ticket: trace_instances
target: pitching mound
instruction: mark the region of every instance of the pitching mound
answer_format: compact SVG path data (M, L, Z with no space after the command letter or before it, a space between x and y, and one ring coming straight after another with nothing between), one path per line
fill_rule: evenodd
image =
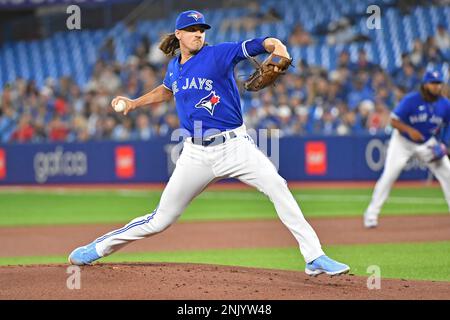
M334 277L322 275L315 278L309 277L302 272L211 265L191 264L150 263L145 264L99 264L80 268L80 289L68 289L67 285L78 284L67 279L72 275L67 273L68 265L41 265L0 267L0 299L150 299L154 300L179 299L235 299L240 300L281 299L285 300L322 299L450 299L450 291L447 282L392 280L382 279L380 290L367 290L366 278L349 275Z

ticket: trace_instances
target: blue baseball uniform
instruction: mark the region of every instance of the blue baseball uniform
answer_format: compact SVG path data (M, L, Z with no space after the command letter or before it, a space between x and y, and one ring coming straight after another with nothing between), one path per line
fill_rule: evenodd
M71 263L80 265L90 263L119 249L131 242L163 231L175 222L190 202L210 184L223 178L236 178L266 194L272 202L281 220L297 240L301 252L307 264L304 272L310 275L316 275L323 272L332 275L346 273L350 268L346 265L335 261L325 256L318 238L314 230L304 218L300 208L288 188L285 180L279 175L275 166L264 153L260 151L247 133L243 120L238 89L234 77L234 67L241 60L266 52L263 45L264 37L235 43L224 43L213 46L205 46L183 64L178 56L170 61L163 84L167 89L172 91L182 129L186 129L191 137L183 141L183 149L170 179L164 190L157 208L150 214L136 218L122 228L113 231L99 238L89 245L75 249L69 257ZM191 10L180 14L176 23L176 30L183 30L187 32L199 32L184 28L198 24L207 30L210 26L205 22L201 13ZM212 138L209 131L215 131ZM200 136L205 139L194 139ZM197 126L201 126L201 132Z
M443 128L447 126L450 122L450 101L444 97L440 97L437 101L431 102L425 101L421 94L418 92L412 92L414 93L407 94L400 102L397 107L393 110L392 117L401 121L419 131L424 137L426 142L428 140L433 136L438 136ZM410 141L412 141L408 134L402 132L401 134Z
M440 140L444 138L446 129L450 122L450 101L442 96L434 102L429 102L425 100L420 92L412 92L405 96L391 114L392 118L397 119L420 132L424 136L425 142L417 142L412 140L409 135L398 130L394 130L388 148L383 172L376 184L372 198L370 203L364 214L364 224L366 228L376 227L378 223L378 217L382 207L389 195L392 186L409 160L414 156L418 157L431 171L440 183L450 210L450 160L445 156L436 161L432 161L435 157L433 151L438 145ZM436 72L428 72L424 77L423 83L436 82L440 83L442 81Z
M190 136L199 135L198 128L194 128L194 122L201 123L202 137L207 130L216 129L220 131L224 131L240 127L243 123L243 119L239 93L234 77L234 68L237 63L249 57L267 52L262 44L265 38L259 38L235 43L224 43L213 46L205 46L198 53L183 64L180 64L180 56L173 58L169 63L163 85L173 93L181 127L189 132Z

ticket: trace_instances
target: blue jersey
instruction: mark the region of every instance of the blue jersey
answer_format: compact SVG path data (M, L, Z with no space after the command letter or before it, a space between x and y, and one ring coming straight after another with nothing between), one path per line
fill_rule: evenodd
M394 110L392 116L397 119L419 131L424 136L425 141L434 136L439 135L440 131L444 127L450 123L450 101L442 96L437 100L433 102L429 102L425 101L419 92L412 92L405 96ZM402 133L403 136L412 141L408 134Z
M183 64L179 62L181 57L177 56L169 62L163 85L173 93L181 127L187 130L191 136L204 135L206 130L210 131L205 134L210 136L211 130L220 131L235 129L243 124L243 120L239 92L234 77L234 68L237 63L247 58L266 52L262 44L265 38L258 38L234 43L224 43L213 46L205 46L195 55Z

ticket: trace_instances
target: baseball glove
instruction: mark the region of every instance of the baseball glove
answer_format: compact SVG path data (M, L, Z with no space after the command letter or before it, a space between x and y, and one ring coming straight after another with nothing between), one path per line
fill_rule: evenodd
M432 162L437 161L441 159L445 156L447 155L447 147L442 143L438 143L438 144L431 146L430 147L433 155L430 161L428 162Z
M252 60L256 67L256 69L253 73L244 83L244 88L249 91L258 91L274 83L279 76L285 73L285 72L291 64L293 58L288 58L273 53L272 52L260 65L256 59L252 58Z

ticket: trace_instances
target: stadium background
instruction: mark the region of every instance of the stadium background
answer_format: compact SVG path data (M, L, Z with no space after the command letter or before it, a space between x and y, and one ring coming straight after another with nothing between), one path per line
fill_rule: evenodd
M14 265L0 270L16 281L2 279L0 297L42 297L18 276L55 271L39 265L25 270L16 265L30 264L65 263L69 250L150 210L157 205L162 186L173 170L172 152L178 143L169 137L178 124L172 103L143 108L124 117L113 111L109 103L116 94L136 98L162 82L167 60L157 49L160 36L172 31L176 15L182 10L194 8L204 13L212 28L205 37L210 44L268 35L277 37L286 43L295 64L276 86L257 93L245 92L240 84L245 122L250 129L279 129L278 135L266 137L279 141L279 155L273 159L289 183L305 215L316 229L330 255L350 264L355 275L366 276L368 265L380 265L384 277L396 279L450 281L450 259L441 253L450 251L448 210L439 186L417 160L411 161L383 210L385 225L369 235L362 227L361 215L369 201L374 181L381 173L386 145L392 129L388 121L390 112L405 93L418 87L423 72L428 68L441 69L448 86L450 49L450 7L448 1L355 0L253 1L137 1L105 0L76 2L81 8L81 30L66 30L68 0L38 1L0 1L0 241L0 265ZM269 199L240 185L231 183L210 188L190 205L175 230L129 247L105 261L190 262L300 271L303 267L296 246L280 225ZM428 291L412 282L389 291L362 291L361 298L413 298L448 297L448 290ZM300 280L298 288L267 291L265 284L242 298L315 298L315 290L308 287L309 296L298 296L307 280ZM341 298L350 292L358 292L365 281L350 278L352 288L330 285L329 297ZM368 29L368 5L377 5L381 10L381 29ZM84 297L59 290L53 279L42 277L35 285L39 288L55 285L54 293L64 297ZM236 76L239 82L252 72L251 64L244 62L238 65ZM193 294L179 297L215 297L201 291L191 290ZM224 243L215 238L224 232ZM267 242L257 243L258 233ZM242 293L253 286L245 285Z
M0 177L1 184L57 182L166 182L174 166L167 159L173 143L169 137L178 124L173 103L164 103L137 111L126 117L115 113L109 105L113 97L121 94L135 99L163 81L167 60L157 48L161 35L171 32L177 12L196 5L205 12L206 19L215 27L206 35L208 42L236 41L260 35L274 35L288 44L295 66L275 87L256 93L245 92L240 84L246 126L251 129L279 129L280 143L280 172L289 180L374 180L381 172L385 149L382 145L391 131L388 114L405 93L418 87L423 70L432 68L441 70L448 82L449 64L449 7L435 5L409 6L407 1L374 1L270 1L252 2L246 7L242 1L214 1L206 3L182 3L159 1L81 1L81 30L67 30L67 5L24 7L3 4L2 45L0 52L0 76L1 98L0 139L2 143ZM368 29L366 7L377 4L381 10L382 29ZM429 176L417 162L400 179L423 179ZM236 69L236 78L239 82L251 73L251 63L243 62ZM104 159L95 153L96 148L103 148ZM39 179L41 171L50 179ZM42 143L60 144L61 148L47 145ZM134 166L130 168L118 168L121 164ZM125 148L116 148L125 142L129 143ZM82 152L82 158L71 157ZM149 141L144 145L134 141ZM33 2L22 0L22 5ZM121 170L129 174L118 175ZM25 143L26 147L14 145Z

